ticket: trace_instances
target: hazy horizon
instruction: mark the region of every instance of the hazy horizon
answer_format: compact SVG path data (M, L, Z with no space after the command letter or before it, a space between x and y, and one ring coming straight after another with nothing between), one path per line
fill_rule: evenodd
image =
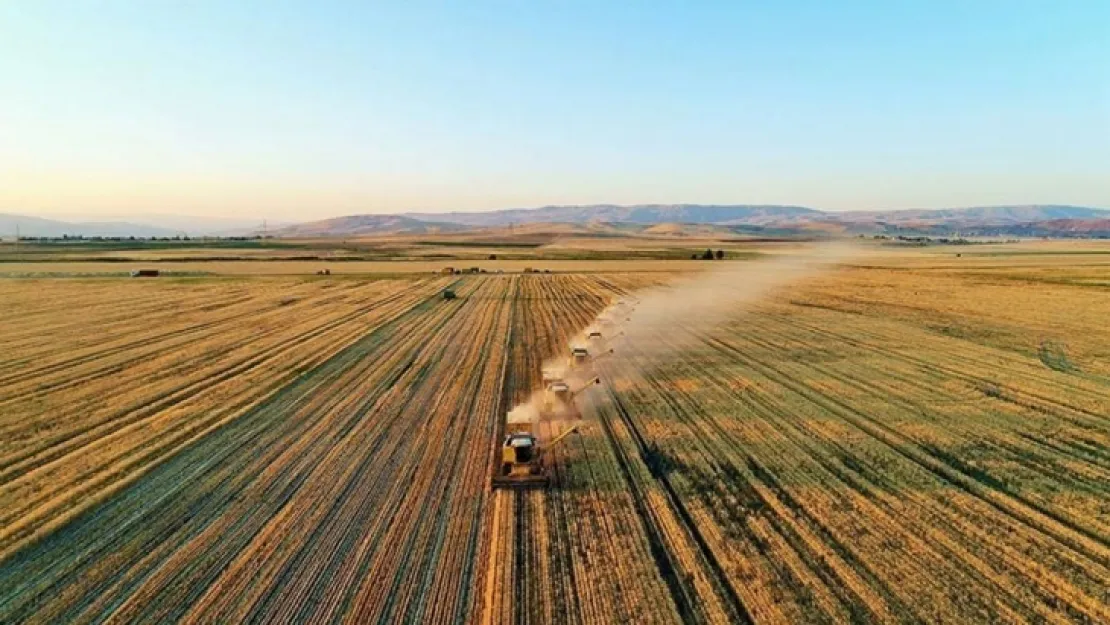
M176 6L121 1L93 4L46 0L0 4L0 124L0 212L64 220L98 220L160 215L302 222L350 214L475 211L585 204L784 204L828 210L886 210L1041 204L1110 206L1110 56L1106 35L1110 5L1089 0L1062 3L942 2L895 6L884 3L660 3L645 7L566 3L365 6L355 1L295 4L199 2Z
M258 227L265 223L272 227L356 215L391 214L437 214L494 212L505 210L531 210L557 206L603 206L607 205L626 206L631 205L598 202L578 205L560 205L548 204L533 206L503 207L480 210L409 211L369 212L352 212L339 214L315 216L305 219L272 219L267 216L230 216L151 212L143 213L119 213L87 214L68 212L45 212L38 214L15 211L0 211L0 214L16 215L71 222L128 222L166 227L184 227L191 220L206 222L210 225L221 224L228 228ZM793 206L818 210L831 213L889 211L921 211L974 208L997 206L1074 206L1102 210L1110 212L1110 206L1067 204L1056 202L1037 203L1023 202L1021 203L985 205L918 207L897 207L881 209L829 209L817 206L809 206L793 203L773 204L777 206ZM641 205L709 205L695 202L646 202ZM757 205L749 202L723 202L715 205Z

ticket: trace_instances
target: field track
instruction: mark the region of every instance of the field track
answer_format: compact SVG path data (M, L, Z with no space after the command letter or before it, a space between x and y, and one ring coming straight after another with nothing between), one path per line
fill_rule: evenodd
M583 431L554 453L555 489L520 493L488 490L503 414L540 385L540 368L611 301L666 281L665 274L501 275L364 280L0 281L0 623L121 622L583 623L1110 622L1110 372L1105 363L1110 336L1103 270L1062 280L1023 269L1020 276L952 269L859 267L816 279L737 314L734 321L710 331L670 324L645 345L607 336L617 355L592 364L605 383L585 394ZM445 303L439 293L451 284L461 298ZM541 424L553 436L567 423Z

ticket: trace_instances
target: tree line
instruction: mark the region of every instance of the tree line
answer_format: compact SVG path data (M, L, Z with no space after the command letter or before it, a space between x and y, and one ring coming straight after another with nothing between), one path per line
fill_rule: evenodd
M701 254L695 253L691 255L691 260L723 260L725 257L725 252L721 249L714 251L708 248Z

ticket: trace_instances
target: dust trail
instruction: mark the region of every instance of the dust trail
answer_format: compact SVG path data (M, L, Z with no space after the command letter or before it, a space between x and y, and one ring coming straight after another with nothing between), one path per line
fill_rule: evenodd
M619 302L602 313L597 323L618 334L610 343L617 353L615 357L625 363L619 355L622 347L635 346L638 366L651 368L659 365L699 340L696 336L733 320L777 291L828 270L858 253L858 249L848 244L824 244L796 255L783 256L764 261L723 263L688 279L669 285L648 290Z
M665 286L649 289L621 299L607 307L584 332L571 339L564 354L544 363L544 386L512 410L515 417L535 422L561 419L561 415L544 409L545 401L550 409L550 396L545 389L551 380L563 381L574 391L583 391L574 398L583 415L589 414L595 399L589 389L597 373L595 363L602 365L611 360L618 369L627 372L629 367L645 373L668 362L687 348L696 346L699 335L733 320L778 290L828 270L859 253L856 248L848 244L817 245L799 254L786 255L763 261L717 263L704 272ZM571 352L575 347L585 347L589 353L589 361L575 366ZM634 346L636 359L626 359L621 354Z

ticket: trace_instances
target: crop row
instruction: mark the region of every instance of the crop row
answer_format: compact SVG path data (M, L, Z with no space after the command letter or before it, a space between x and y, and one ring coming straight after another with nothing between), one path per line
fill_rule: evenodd
M1021 301L998 275L862 267L807 283L710 330L676 320L631 343L608 328L591 365L605 383L580 397L587 419L553 458L554 487L547 491L489 492L505 411L538 389L543 362L561 355L606 304L668 278L649 274L482 276L371 281L102 282L50 281L35 285L42 298L13 282L0 318L0 519L0 622L212 622L275 621L566 623L651 622L1104 622L1110 620L1104 580L1110 579L1110 380L1096 363L1106 304L1086 285L1052 285L1058 304L995 312L974 297L985 288L1007 301ZM551 438L570 424L554 420L539 426ZM458 301L437 297L446 284L455 284ZM58 313L64 301L86 312L80 316ZM1068 314L1080 303L1097 314Z
M522 502L533 531L511 536L541 562L518 574L536 578L515 592L527 608L501 611L499 621L645 622L1103 622L1108 620L1105 580L1110 578L1110 455L1110 380L1092 371L1059 371L1008 339L938 332L937 327L975 327L987 315L964 296L981 285L943 280L951 298L937 301L939 311L918 300L911 312L892 310L891 295L868 291L856 272L783 295L710 332L688 330L678 323L658 328L649 345L614 341L617 357L594 363L605 382L579 440L557 454L560 487ZM1048 310L1006 315L1009 326L1038 328L1040 317L1068 318L1070 326L1055 328L1071 340L1105 332L1093 317L1062 315L1060 308L1086 297L1086 290ZM903 275L903 290L929 289L933 278L928 273Z
M96 305L85 310L86 334L103 338L103 343L67 356L63 353L40 361L29 355L29 364L14 371L11 377L30 374L26 381L9 381L0 392L3 438L0 461L0 557L65 522L99 500L280 389L308 369L350 344L361 334L412 307L434 292L435 285L376 284L341 295L292 289L281 296L266 291L214 311L178 315L130 335L122 325L110 322L101 328ZM287 303L291 293L303 293L303 300ZM172 311L181 302L163 301L163 306ZM42 349L48 356L59 350Z
M455 282L458 301L438 297L446 279L296 284L269 291L267 281L254 282L223 305L203 311L192 304L218 294L202 282L181 290L181 310L200 310L132 334L111 299L98 299L73 286L92 310L104 309L103 344L88 343L72 355L47 341L36 348L44 356L34 380L58 384L30 392L57 411L51 420L24 397L25 388L3 387L23 415L0 423L16 431L47 420L58 424L8 448L3 534L7 551L0 560L0 622L238 622L250 620L455 622L479 618L486 604L493 529L488 483L503 415L514 400L514 375L527 380L570 330L588 322L608 299L610 289L585 276L471 276ZM86 385L102 385L103 410L77 411ZM180 365L162 389L158 370ZM124 362L109 384L99 373ZM12 341L31 348L26 334L12 333ZM45 325L70 323L48 316Z

